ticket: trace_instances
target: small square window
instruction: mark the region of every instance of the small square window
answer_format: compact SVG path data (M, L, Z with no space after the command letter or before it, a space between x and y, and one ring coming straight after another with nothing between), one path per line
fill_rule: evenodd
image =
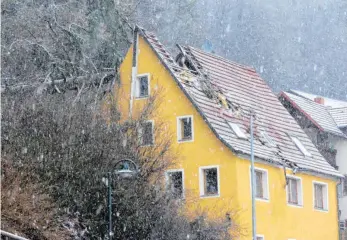
M147 121L143 123L139 130L139 136L141 143L141 145L145 146L146 145L150 145L154 144L154 138L153 129L154 129L153 125L154 125L153 121Z
M260 199L264 199L268 200L269 199L268 192L268 176L267 171L259 169L255 169L255 173L256 191L256 198Z
M229 126L233 131L238 138L243 139L247 139L247 136L245 134L237 124L231 122L227 122Z
M302 201L302 185L301 180L302 179L290 176L288 177L287 178L287 202L288 204L302 206L303 202Z
M312 157L312 155L304 146L300 140L296 137L291 137L292 140L300 151L301 151L303 155L308 157Z
M327 185L323 183L319 183L315 182L313 185L314 187L313 192L314 190L314 208L320 210L328 210L328 192Z
M136 97L139 98L145 98L149 96L149 75L147 74L145 75L141 75L137 76L136 85Z
M192 141L193 139L193 118L192 116L188 116L186 117L178 117L178 130L177 128L178 141L182 142L187 141Z
M166 175L167 177L167 189L169 192L171 197L175 199L179 199L183 198L184 191L183 184L183 171L179 170L176 170L172 171L167 171Z
M200 195L203 196L214 196L219 195L219 172L218 167L202 167L204 168L200 168Z

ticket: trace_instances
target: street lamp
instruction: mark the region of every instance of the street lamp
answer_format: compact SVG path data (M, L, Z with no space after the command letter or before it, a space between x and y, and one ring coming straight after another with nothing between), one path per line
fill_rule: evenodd
M114 168L113 166L114 172L114 174L119 178L126 179L130 179L134 177L138 174L139 170L138 167L135 162L129 159L124 159L115 163ZM107 176L107 180L103 178L103 181L107 183L106 184L108 187L108 209L109 214L108 219L109 217L109 223L108 230L109 240L112 240L112 238L114 234L112 231L112 184L111 186L112 178L112 172L108 172Z

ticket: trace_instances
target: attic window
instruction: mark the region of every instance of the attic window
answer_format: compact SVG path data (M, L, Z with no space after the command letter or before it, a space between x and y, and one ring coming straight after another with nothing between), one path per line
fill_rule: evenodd
M147 98L149 95L149 74L144 74L142 75L138 75L136 81L136 98Z
M261 137L263 141L264 141L266 145L274 147L275 145L276 147L276 142L274 141L272 137L270 137L268 133L266 131L262 131L261 133Z
M246 135L245 134L240 128L237 124L229 122L227 122L228 124L231 128L238 138L243 139L247 139Z
M300 141L297 137L295 137L291 136L292 141L294 142L297 147L302 153L303 155L308 157L312 157L312 154L309 152L308 151Z

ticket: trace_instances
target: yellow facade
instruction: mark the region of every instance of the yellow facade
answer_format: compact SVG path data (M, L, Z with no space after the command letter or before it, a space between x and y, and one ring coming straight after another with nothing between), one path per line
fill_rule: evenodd
M250 175L250 161L237 156L216 137L191 102L184 94L154 52L143 38L139 36L138 46L139 52L137 74L150 74L150 94L154 94L157 90L161 92L161 105L151 120L154 120L154 128L156 122L163 121L167 126L167 131L172 133L174 140L174 147L179 150L179 162L172 168L184 170L184 183L186 202L189 208L204 207L211 210L211 217L219 215L224 217L228 208L232 208L238 211L237 222L248 231L248 236L240 239L251 239L251 198ZM269 201L256 200L257 228L257 233L264 236L264 240L286 240L290 239L303 240L334 240L338 238L336 187L336 182L332 179L300 173L295 174L302 179L303 207L288 206L286 199L285 178L283 168L262 163L256 161L256 167L264 169L268 172L269 194ZM128 52L120 68L121 83L117 98L121 100L119 106L123 118L128 118L132 65L132 46ZM219 166L220 196L216 197L200 197L199 190L199 168L205 166ZM176 134L177 128L177 116L193 115L194 141L178 143ZM313 181L328 183L328 194L329 210L325 212L315 210L313 206ZM134 114L146 103L146 99L134 100Z

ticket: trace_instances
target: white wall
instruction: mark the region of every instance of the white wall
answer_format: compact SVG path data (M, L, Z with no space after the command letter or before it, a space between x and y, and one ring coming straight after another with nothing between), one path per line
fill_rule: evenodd
M336 159L336 163L339 168L339 171L343 174L347 174L347 140L338 140L340 141L336 141L336 143L334 145L337 151ZM339 203L340 205L341 215L340 219L343 220L347 219L347 196L344 196L339 199L340 202Z

